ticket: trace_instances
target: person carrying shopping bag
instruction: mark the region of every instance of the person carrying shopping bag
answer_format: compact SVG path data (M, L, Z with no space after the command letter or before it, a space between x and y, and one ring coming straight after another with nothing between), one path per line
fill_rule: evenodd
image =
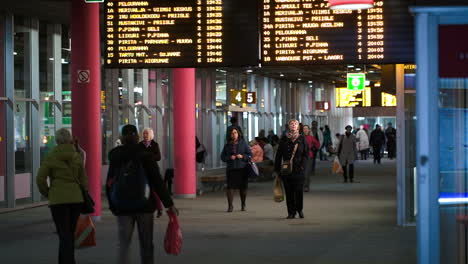
M288 127L289 129L285 136L281 138L275 160L275 170L280 176L283 182L286 195L287 208L288 214L287 219L293 219L298 214L300 218L304 218L303 209L303 195L305 176L305 169L309 154L309 149L305 137L299 133L299 122L293 119L288 122Z

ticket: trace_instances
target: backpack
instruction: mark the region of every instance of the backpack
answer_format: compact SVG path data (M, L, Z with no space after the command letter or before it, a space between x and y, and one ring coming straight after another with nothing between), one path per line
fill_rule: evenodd
M146 172L141 161L133 159L127 162L121 167L116 169L114 173L114 181L111 187L111 193L110 197L114 208L118 211L123 212L141 212L146 208L150 199L151 190L148 181Z

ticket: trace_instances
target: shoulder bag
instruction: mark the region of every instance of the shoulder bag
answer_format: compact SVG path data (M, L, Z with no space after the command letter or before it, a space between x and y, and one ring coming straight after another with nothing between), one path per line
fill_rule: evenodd
M94 201L87 190L84 187L75 175L74 176L75 180L79 186L82 194L83 200L83 202L80 211L81 214L90 214L94 213L95 209L94 208L95 203ZM71 166L68 167L71 169Z
M293 160L298 147L298 143L296 143L290 160L287 161L283 161L282 165L281 166L281 175L291 175L293 172Z

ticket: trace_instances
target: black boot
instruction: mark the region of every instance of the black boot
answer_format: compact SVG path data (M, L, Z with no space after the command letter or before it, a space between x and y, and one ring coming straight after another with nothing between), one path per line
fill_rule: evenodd
M246 189L242 189L238 192L240 192L241 204L241 211L246 211L246 199L247 191Z
M228 208L227 212L232 212L233 210L233 193L231 189L227 189L226 192L228 203Z

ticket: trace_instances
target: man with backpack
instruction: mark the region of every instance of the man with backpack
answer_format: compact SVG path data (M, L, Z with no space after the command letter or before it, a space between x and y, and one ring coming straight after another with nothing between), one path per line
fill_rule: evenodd
M118 245L118 264L125 264L131 263L129 258L130 244L135 224L136 222L140 244L141 264L154 264L153 228L154 214L157 207L155 194L157 194L165 207L171 212L178 214L178 212L161 177L159 170L150 153L146 152L142 146L138 144L139 139L138 132L135 126L131 125L125 125L122 129L122 145L115 148L109 153L109 158L110 164L106 184L106 193L112 213L117 216L119 244Z

